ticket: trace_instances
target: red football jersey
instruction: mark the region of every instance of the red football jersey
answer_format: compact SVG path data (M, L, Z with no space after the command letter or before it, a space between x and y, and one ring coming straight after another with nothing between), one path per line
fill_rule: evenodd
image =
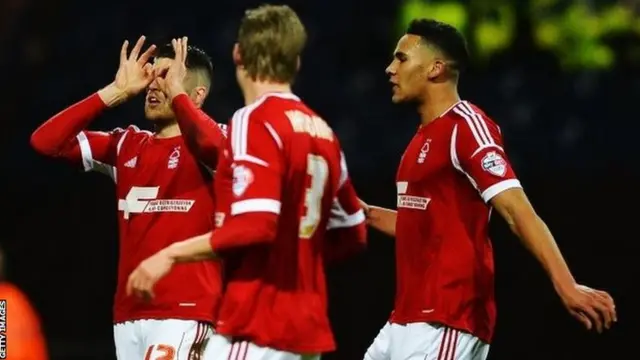
M153 133L131 126L125 130L118 129L108 133L92 132L82 132L77 136L85 170L96 170L109 174L115 181L118 201L120 245L117 289L114 306L114 322L138 319L159 318L172 318L211 321L221 293L220 265L216 262L203 262L179 264L154 287L155 297L150 303L126 295L125 288L130 273L145 259L175 242L208 232L213 228L214 202L210 176L188 151L181 136L169 138L156 138Z
M434 121L420 128L406 149L397 172L397 205L396 246L397 288L394 312L391 319L393 323L427 322L440 323L470 333L486 342L490 342L493 334L496 315L494 295L494 269L492 245L488 236L488 225L491 209L487 202L502 191L521 186L505 154L499 127L479 109L466 101L460 101Z
M327 314L327 301L324 266L326 251L336 237L348 241L346 237L339 237L339 229L349 231L357 229L364 233L364 215L348 176L346 166L338 140L328 125L293 94L272 93L237 111L233 117L225 155L219 162L215 178L217 196L217 225L222 226L232 217L250 213L270 213L278 215L276 238L272 243L234 248L225 252L225 276L227 283L220 310L217 330L223 334L246 339L258 345L296 353L319 353L333 350L335 345ZM365 236L351 236L350 241L365 242Z
M141 131L134 126L109 132L83 131L92 119L107 108L98 95L94 94L59 113L40 126L32 135L31 142L36 150L46 155L64 158L82 164L87 171L97 171L107 174L115 181L118 205L119 237L120 243L117 287L114 305L114 322L120 322L139 319L181 319L213 321L221 293L221 273L220 264L213 262L180 264L156 285L154 301L148 303L126 295L125 288L130 273L144 260L172 243L209 232L213 227L213 209L214 201L210 176L187 149L182 136L170 138L157 138L149 131ZM221 129L220 137L224 135L224 125L217 124ZM195 116L208 117L198 110ZM213 168L216 164L210 163L206 167Z

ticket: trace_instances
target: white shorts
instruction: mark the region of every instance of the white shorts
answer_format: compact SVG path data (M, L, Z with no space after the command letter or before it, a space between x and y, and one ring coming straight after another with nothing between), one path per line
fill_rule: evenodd
M386 323L365 353L364 360L486 360L489 352L489 344L485 343L472 335L445 326L426 323L411 323L404 325Z
M186 360L197 359L203 350L207 341L211 336L213 332L210 324L192 320L184 320L172 319L160 320L146 319L114 324L114 334L117 360Z
M202 360L320 360L320 354L305 354L305 355L282 351L266 347L261 347L250 342L242 341L232 342L229 337L214 335L210 340L204 350Z

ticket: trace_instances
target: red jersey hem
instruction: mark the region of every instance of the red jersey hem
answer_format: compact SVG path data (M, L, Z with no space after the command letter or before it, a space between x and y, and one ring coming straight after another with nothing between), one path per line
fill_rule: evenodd
M474 331L468 326L466 326L459 322L451 321L442 318L431 316L423 316L401 317L393 314L389 322L394 323L400 325L405 325L411 323L434 323L441 324L448 327L471 334L471 335L488 344L491 344L492 338L492 334L481 333Z
M113 321L114 324L122 323L130 321L145 320L168 320L172 319L181 320L189 320L205 322L215 324L215 318L210 314L198 313L186 315L182 315L172 314L160 312L145 312L130 316L114 316Z
M336 347L334 342L316 344L312 345L304 346L288 344L283 345L261 340L251 336L242 336L249 340L252 343L258 346L274 349L280 351L284 351L299 354L318 354L335 351ZM218 334L231 337L238 336L229 332L232 330L220 327L216 329L217 333Z

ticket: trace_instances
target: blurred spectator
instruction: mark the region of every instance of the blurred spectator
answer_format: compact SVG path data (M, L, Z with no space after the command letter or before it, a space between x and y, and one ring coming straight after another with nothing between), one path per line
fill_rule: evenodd
M6 322L7 360L48 360L45 340L41 328L39 316L35 311L26 295L15 285L7 281L5 277L4 265L4 252L0 248L0 299L6 300Z

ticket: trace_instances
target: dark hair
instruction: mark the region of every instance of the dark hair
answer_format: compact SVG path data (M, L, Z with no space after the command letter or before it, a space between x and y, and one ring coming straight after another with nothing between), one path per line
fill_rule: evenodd
M446 23L431 19L414 19L408 26L406 33L419 36L427 43L435 47L443 53L452 62L449 66L458 71L463 71L469 65L469 54L464 36L454 27Z
M204 50L194 46L188 46L187 51L186 63L185 64L187 69L192 70L205 70L210 80L213 78L213 66L211 58L206 54ZM170 43L159 47L156 51L154 56L157 58L175 58L175 53L173 47Z

